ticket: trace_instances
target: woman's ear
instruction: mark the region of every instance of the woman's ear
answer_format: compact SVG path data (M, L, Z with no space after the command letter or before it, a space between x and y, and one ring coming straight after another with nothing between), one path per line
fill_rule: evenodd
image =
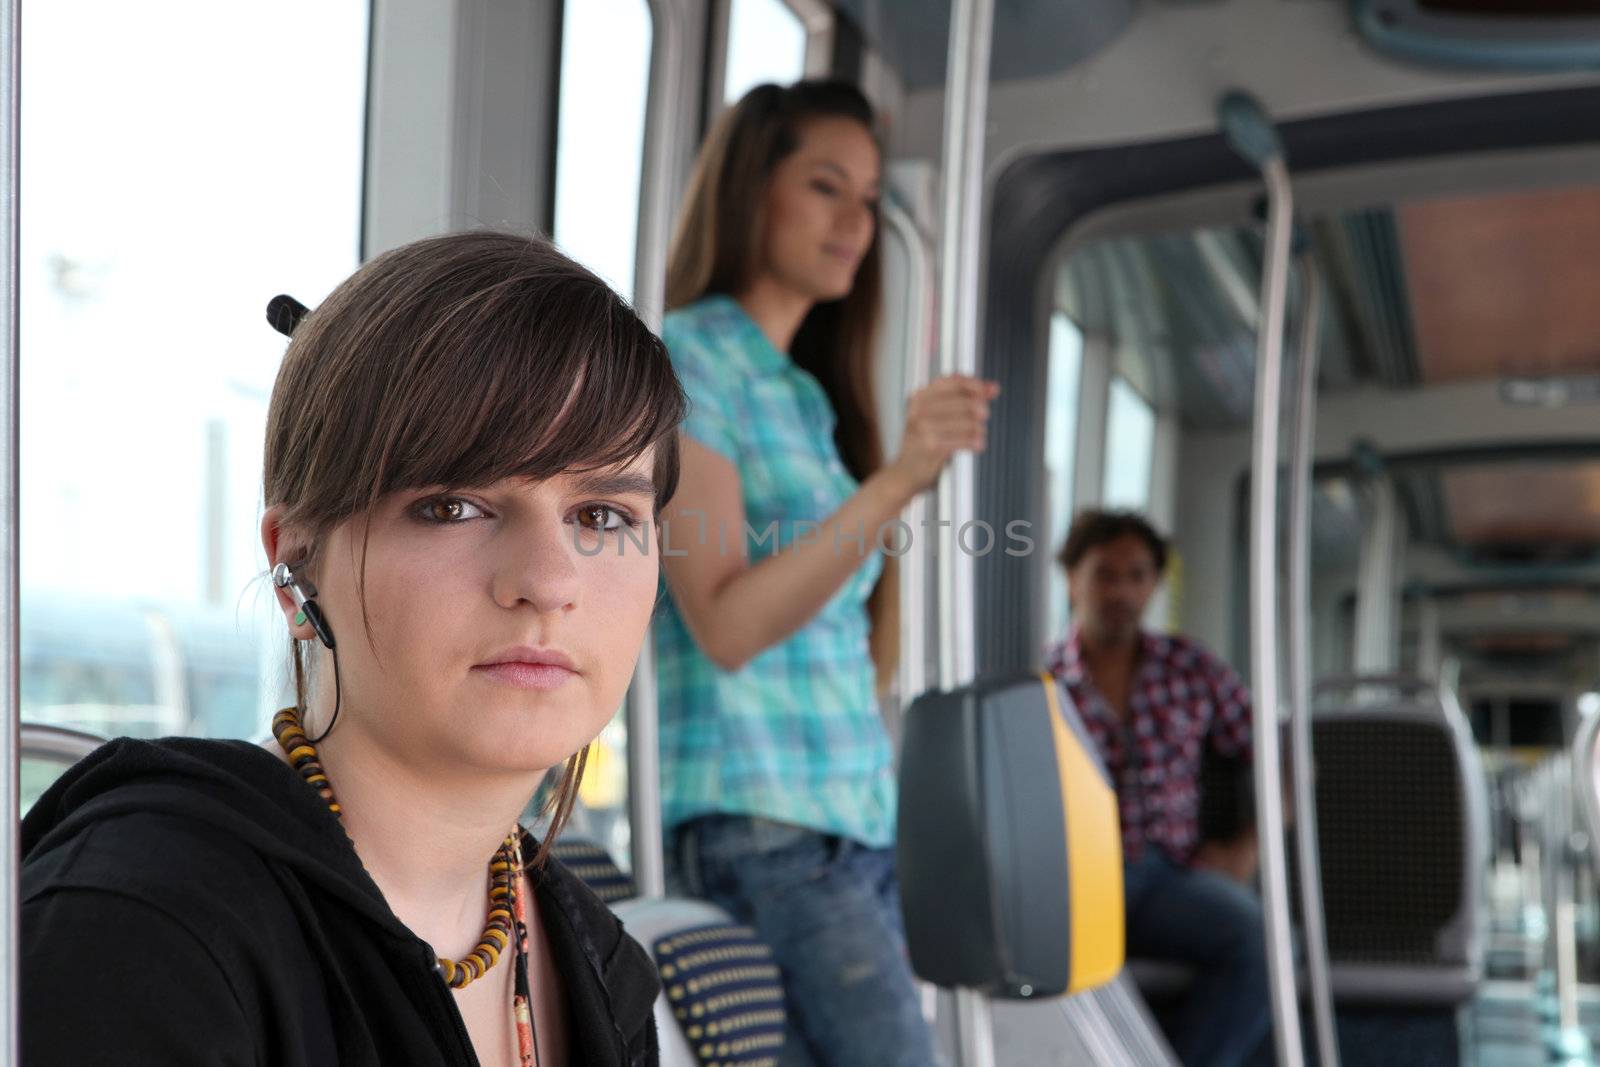
M299 552L293 538L286 533L282 525L283 505L275 505L266 509L261 522L261 536L270 572L279 562L298 563L294 556ZM274 582L272 589L287 623L291 638L298 640L315 640L317 636L314 628L301 612L286 589L278 587Z

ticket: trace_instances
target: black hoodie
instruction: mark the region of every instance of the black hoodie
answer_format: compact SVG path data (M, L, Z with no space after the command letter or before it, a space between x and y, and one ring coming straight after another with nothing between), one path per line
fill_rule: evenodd
M112 741L74 767L38 801L22 824L21 994L23 1062L27 1067L109 1063L245 1067L473 1065L477 1062L452 994L434 969L431 949L394 916L339 823L320 797L275 755L245 741ZM659 984L652 963L612 914L582 883L553 860L537 881L538 908L569 1001L573 1063L622 1067L657 1063L652 1007Z

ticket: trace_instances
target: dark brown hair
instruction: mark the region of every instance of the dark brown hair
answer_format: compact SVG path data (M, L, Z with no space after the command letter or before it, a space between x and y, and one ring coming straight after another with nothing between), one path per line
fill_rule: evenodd
M1136 512L1086 509L1074 518L1066 540L1057 559L1069 573L1094 548L1131 536L1141 537L1149 549L1158 575L1164 572L1168 556L1168 543L1145 518Z
M804 123L820 118L847 118L874 132L874 112L857 87L838 80L806 80L787 87L758 85L718 118L699 153L670 250L665 305L677 309L711 294L738 295L749 284L760 256L767 188L774 168L798 148ZM884 454L876 413L874 362L881 298L881 248L876 225L873 239L858 268L851 291L841 299L816 303L800 326L789 349L796 364L816 376L836 414L835 442L844 463L857 480L863 480L883 465ZM881 685L893 674L898 651L897 567L890 556L868 603L872 622L872 653Z
M391 492L435 486L476 487L513 477L543 479L568 471L624 464L653 446L656 511L670 499L679 476L677 435L686 403L662 343L600 279L538 238L491 231L473 231L421 240L380 255L357 270L297 326L277 376L268 413L264 467L264 502L283 509L281 525L305 545L310 562L333 527L352 518L369 523L374 507ZM570 757L552 800L554 812L537 864L571 813L588 747ZM298 641L293 656L297 701L305 706L305 657ZM365 536L358 590L365 574Z

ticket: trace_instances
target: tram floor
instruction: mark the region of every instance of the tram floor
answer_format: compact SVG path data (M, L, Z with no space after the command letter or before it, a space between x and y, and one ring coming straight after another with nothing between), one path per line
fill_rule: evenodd
M1486 983L1470 1012L1468 1048L1472 1050L1470 1062L1476 1067L1591 1067L1598 1062L1593 1050L1600 1050L1600 986L1582 985L1577 993L1581 1034L1562 1035L1555 1021L1555 1004L1536 982L1521 980L1492 980Z

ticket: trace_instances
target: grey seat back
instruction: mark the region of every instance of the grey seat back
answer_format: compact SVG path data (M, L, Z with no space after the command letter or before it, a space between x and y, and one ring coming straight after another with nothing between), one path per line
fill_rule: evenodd
M1487 858L1488 808L1485 780L1468 724L1451 695L1411 678L1350 679L1322 683L1313 722L1317 809L1326 926L1334 994L1341 1002L1401 1005L1461 1003L1474 995L1483 977L1483 880Z

